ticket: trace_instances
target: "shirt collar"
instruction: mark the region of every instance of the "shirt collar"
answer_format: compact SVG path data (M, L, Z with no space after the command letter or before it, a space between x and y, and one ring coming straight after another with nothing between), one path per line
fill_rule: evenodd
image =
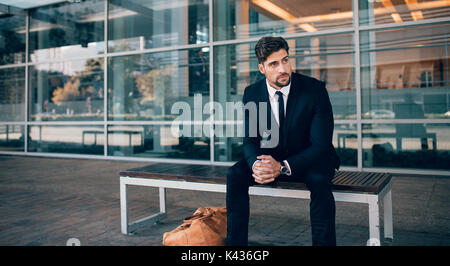
M266 78L266 83L268 92L270 97L273 98L277 90L271 86L267 80ZM282 87L281 90L280 90L283 95L288 96L290 91L290 87L292 82L292 78L290 82L287 86Z

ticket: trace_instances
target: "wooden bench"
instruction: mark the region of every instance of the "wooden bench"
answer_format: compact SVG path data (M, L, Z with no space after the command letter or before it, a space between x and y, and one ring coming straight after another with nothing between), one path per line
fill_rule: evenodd
M166 188L182 189L215 192L226 192L226 180L227 166L194 165L159 163L120 172L121 233L129 234L138 228L161 220L166 217ZM384 212L384 237L392 242L393 236L391 182L391 174L362 172L337 171L333 180L333 192L335 201L363 203L368 204L369 216L369 244L380 244L379 211L380 204L382 200ZM159 194L160 212L133 222L128 222L127 189L128 185L159 187ZM310 193L304 183L294 182L278 182L274 185L257 185L249 188L250 195L310 199Z

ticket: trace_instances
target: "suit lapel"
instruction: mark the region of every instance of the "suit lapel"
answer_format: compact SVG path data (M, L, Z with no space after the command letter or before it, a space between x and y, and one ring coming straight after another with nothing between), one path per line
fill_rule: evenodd
M296 105L299 103L298 98L300 94L300 90L301 88L300 86L301 82L300 80L301 76L296 74L297 73L292 73L291 80L291 86L287 102L286 113L285 121L284 126L284 135L283 140L285 145L289 134L289 128L292 122L296 108L297 110Z

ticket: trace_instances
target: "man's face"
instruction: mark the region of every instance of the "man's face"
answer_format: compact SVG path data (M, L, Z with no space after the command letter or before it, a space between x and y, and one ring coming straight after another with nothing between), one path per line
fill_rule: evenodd
M281 49L278 51L274 52L270 55L269 55L264 63L258 65L260 72L265 75L270 85L276 89L280 89L285 86L286 86L290 83L291 73L291 67L288 54L285 49Z

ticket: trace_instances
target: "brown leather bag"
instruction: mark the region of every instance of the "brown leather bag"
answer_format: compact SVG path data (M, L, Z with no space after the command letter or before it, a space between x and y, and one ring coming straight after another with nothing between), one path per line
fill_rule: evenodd
M164 233L163 238L163 245L168 246L221 246L225 245L227 226L227 220L226 207L201 207L196 210L193 215L184 219L184 223L173 230L173 231Z

